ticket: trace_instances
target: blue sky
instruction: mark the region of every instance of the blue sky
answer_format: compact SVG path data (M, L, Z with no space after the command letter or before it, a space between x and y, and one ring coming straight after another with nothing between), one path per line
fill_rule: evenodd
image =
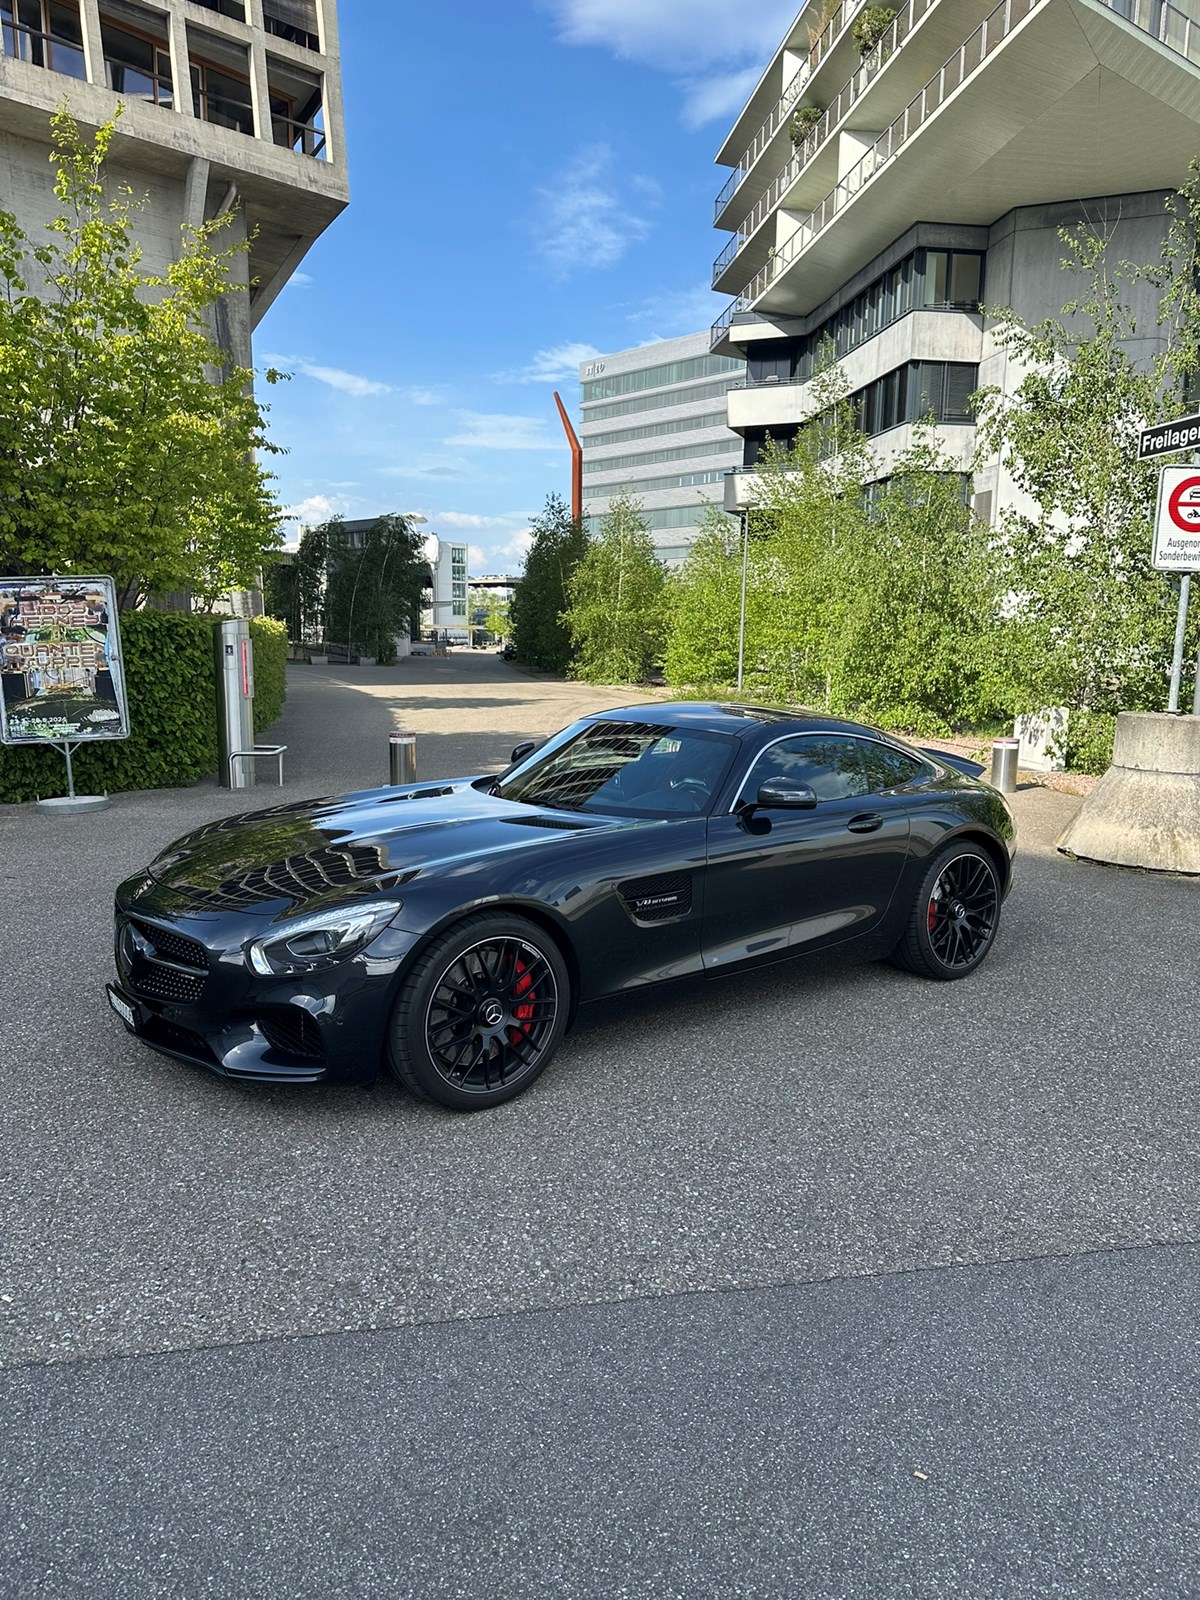
M341 0L339 8L352 204L317 244L255 334L256 364L284 366L293 380L263 392L274 440L289 452L271 462L293 528L338 512L350 517L420 510L433 532L474 545L472 570L511 570L522 556L528 522L552 490L569 496L569 459L551 395L556 386L574 414L578 399L577 362L589 355L690 332L711 323L723 302L706 287L712 260L728 236L711 228L712 200L728 172L713 165L713 153L799 6L799 0L455 0L420 6L399 0Z

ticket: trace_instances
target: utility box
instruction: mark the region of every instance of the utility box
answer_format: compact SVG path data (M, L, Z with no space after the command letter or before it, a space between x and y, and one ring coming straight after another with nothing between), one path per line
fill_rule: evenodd
M216 668L218 740L219 753L218 776L221 786L233 789L253 788L255 780L253 708L254 687L253 648L248 619L228 618L214 624L214 652Z

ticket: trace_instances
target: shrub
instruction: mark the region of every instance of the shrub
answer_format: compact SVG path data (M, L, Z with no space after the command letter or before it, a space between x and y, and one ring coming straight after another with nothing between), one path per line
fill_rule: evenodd
M815 106L806 106L798 109L793 115L790 126L790 138L793 145L798 148L804 144L824 114L823 108Z
M870 52L888 30L896 16L895 10L886 6L867 6L860 13L851 27L851 35L861 54L865 56Z
M1104 774L1111 765L1115 733L1116 717L1112 714L1078 710L1072 710L1069 717L1062 754L1069 771L1099 776Z
M286 665L288 650L288 631L285 623L270 617L252 618L250 625L254 654L255 697L254 702L254 727L256 735L269 727L281 714L286 694Z
M215 769L217 755L212 618L146 609L122 614L120 619L125 675L130 710L131 736L126 740L82 744L73 754L76 789L81 792L121 791L191 784ZM65 761L59 749L43 746L0 746L0 802L17 802L67 793Z

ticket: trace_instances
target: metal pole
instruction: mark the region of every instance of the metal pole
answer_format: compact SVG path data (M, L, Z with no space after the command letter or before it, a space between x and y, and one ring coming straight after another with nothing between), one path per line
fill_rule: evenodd
M749 512L744 510L741 515L742 529L742 561L739 618L738 660L737 673L737 690L741 693L743 686L746 599L747 575Z
M1197 654L1195 679L1192 714L1200 718L1200 649L1198 649Z
M1179 712L1179 699L1182 670L1183 652L1188 612L1191 577L1190 573L1185 573L1181 579L1170 688L1168 711L1173 714Z
M72 756L72 745L65 741L62 747L66 762L68 787L68 798L74 798L75 792L73 777Z
M417 777L416 764L416 736L414 731L398 730L389 734L389 786L397 786L414 783Z

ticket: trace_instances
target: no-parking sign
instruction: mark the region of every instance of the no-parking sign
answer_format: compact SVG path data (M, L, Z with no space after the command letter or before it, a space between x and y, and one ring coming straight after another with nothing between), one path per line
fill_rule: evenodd
M1165 468L1161 470L1156 512L1152 564L1155 569L1178 572L1200 571L1200 466Z

